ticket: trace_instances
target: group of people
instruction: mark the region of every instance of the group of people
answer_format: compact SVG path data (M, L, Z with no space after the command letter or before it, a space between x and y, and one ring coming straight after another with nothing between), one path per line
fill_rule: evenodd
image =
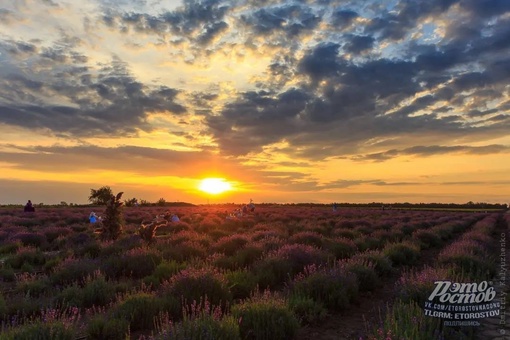
M226 219L236 219L241 218L245 215L252 213L255 211L255 206L252 200L253 199L250 199L250 203L245 205L241 208L236 209L231 213L226 216Z

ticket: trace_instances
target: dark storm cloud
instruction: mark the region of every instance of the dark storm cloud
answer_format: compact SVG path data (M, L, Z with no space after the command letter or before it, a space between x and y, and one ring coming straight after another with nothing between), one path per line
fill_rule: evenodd
M359 17L359 15L357 12L350 10L341 8L333 12L331 24L337 27L343 28L352 24L355 19Z
M344 62L338 57L340 45L335 43L324 43L317 46L311 51L305 55L305 56L299 63L298 70L308 75L313 79L316 80L327 77L332 77L338 74L340 70L345 67Z
M364 36L350 35L346 37L348 41L343 47L344 50L350 53L358 54L368 50L371 50L375 41L374 37L368 36Z
M237 155L260 149L265 145L285 140L290 146L279 151L315 160L335 156L360 154L357 150L364 142L373 138L390 138L399 137L399 141L410 147L410 138L420 138L425 144L443 142L448 145L456 140L469 141L481 141L507 135L508 120L497 112L506 112L509 108L497 102L504 99L505 87L510 77L510 28L510 23L506 16L508 5L501 2L484 2L484 6L493 5L500 10L482 10L472 1L419 1L396 3L395 12L379 14L369 20L355 20L360 25L356 31L345 28L356 19L364 15L362 11L340 7L331 12L331 23L346 24L336 29L339 33L305 48L301 58L283 60L277 58L269 67L268 73L289 82L298 74L302 82L293 83L294 90L305 95L291 119L278 120L279 112L261 116L280 104L280 94L286 91L281 82L266 84L267 93L258 97L258 102L248 101L244 92L230 102L219 115L212 116L207 121L213 135L224 152ZM421 19L443 15L457 3L465 21L452 20L446 24L446 36L440 43L427 45L424 41L407 41L402 52L391 58L380 56L370 50L384 39L399 40L413 30ZM260 14L260 27L255 29L258 34L280 29L284 20L268 11L261 9L253 12ZM355 54L367 52L368 58L356 60L348 59L343 55L344 51ZM388 159L402 153L393 150L370 157ZM488 116L484 124L468 118ZM447 152L475 152L467 149L455 151L449 148ZM502 151L496 148L486 148L487 153ZM418 154L425 151L413 150Z
M182 6L173 11L168 11L158 15L151 15L144 13L131 12L127 13L115 12L110 9L105 10L102 16L103 23L109 27L113 28L117 28L123 32L127 32L130 26L137 32L145 32L160 35L171 34L182 39L188 39L192 41L196 41L199 45L205 45L209 43L228 29L228 25L224 19L231 5L227 2L219 0L184 0Z
M260 35L264 36L279 32L283 32L289 38L295 37L301 33L314 29L321 21L321 17L313 12L312 8L298 5L286 5L284 6L263 8L256 10L249 14L240 17L246 26L250 27L255 35Z
M226 105L221 116L208 116L206 122L221 144L221 148L235 154L244 154L276 141L283 135L290 134L296 131L298 127L295 124L296 116L303 112L310 96L307 92L299 89L291 89L275 96L270 93L262 91L256 92L247 92L243 94L241 99L236 102Z

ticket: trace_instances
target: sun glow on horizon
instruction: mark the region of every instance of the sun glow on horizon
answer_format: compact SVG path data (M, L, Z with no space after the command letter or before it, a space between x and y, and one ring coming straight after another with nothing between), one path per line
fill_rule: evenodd
M199 187L200 190L210 194L219 194L232 189L232 188L231 184L227 182L222 178L206 178L201 181Z

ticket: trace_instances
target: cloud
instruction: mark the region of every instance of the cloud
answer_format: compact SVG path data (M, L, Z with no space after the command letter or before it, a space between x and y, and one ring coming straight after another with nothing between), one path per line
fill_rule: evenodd
M147 122L148 115L154 112L165 112L172 115L184 114L187 109L175 99L180 91L163 85L146 85L136 79L131 73L127 64L117 57L113 57L110 63L104 65L97 71L88 66L88 58L66 46L40 48L33 44L14 41L8 41L1 44L0 49L16 58L4 66L0 65L0 72L3 76L0 82L0 122L6 124L33 129L47 129L55 134L77 137L108 135L134 135L139 130L151 131L152 127ZM28 71L13 61L28 57L32 66Z
M241 16L241 21L251 30L253 34L263 36L269 36L276 33L282 33L288 39L296 38L302 33L315 29L321 23L321 17L313 12L312 7L308 7L292 4L294 5L288 5L273 7L267 7L255 10L248 14Z
M478 146L467 146L463 145L451 146L441 146L437 145L427 146L415 146L410 148L399 150L390 150L378 153L354 156L352 159L358 161L384 161L401 156L410 156L427 157L444 154L459 153L481 155L500 153L510 153L510 146L501 145L497 145Z

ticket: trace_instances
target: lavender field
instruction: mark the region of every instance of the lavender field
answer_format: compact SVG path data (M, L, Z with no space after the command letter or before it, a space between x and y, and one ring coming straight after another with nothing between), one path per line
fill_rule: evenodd
M510 214L488 213L341 208L334 212L329 208L298 206L261 206L239 218L228 218L232 206L196 206L170 209L161 207L122 207L118 235L105 237L103 223L90 224L88 218L91 208L40 208L34 213L25 213L18 208L0 208L0 316L2 323L1 339L303 339L311 338L380 339L469 339L477 337L476 327L443 327L439 318L425 316L422 307L436 280L463 282L492 281L498 274L499 234L509 231ZM167 216L176 214L180 221L172 223ZM95 208L98 215L105 215L104 208ZM383 308L375 309L375 301L383 303Z

